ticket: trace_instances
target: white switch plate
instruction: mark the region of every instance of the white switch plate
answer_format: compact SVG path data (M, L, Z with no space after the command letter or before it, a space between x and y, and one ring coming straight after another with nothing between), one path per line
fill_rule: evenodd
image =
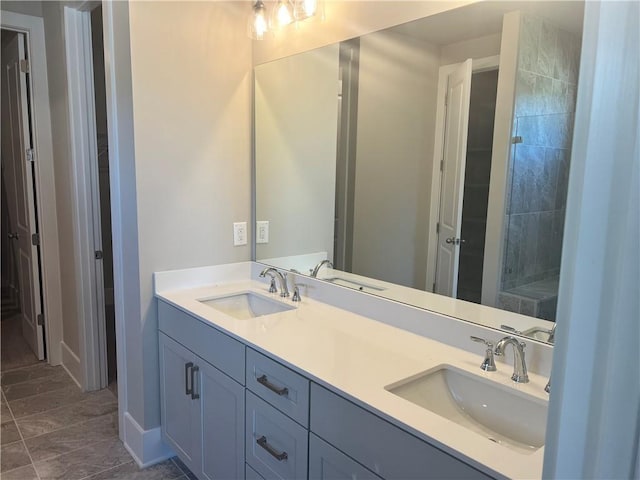
M234 240L234 246L239 246L247 244L247 222L236 222L233 224Z
M256 244L265 244L269 242L269 221L256 221Z

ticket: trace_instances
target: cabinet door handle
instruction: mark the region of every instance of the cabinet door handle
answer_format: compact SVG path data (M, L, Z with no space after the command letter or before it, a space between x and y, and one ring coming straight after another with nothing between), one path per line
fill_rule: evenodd
M287 460L288 456L287 451L279 452L270 445L269 445L266 436L262 436L256 440L257 444L264 449L271 455L279 461Z
M288 395L288 388L284 387L280 388L268 381L267 376L264 374L257 378L257 382L261 384L278 395L283 396Z
M199 366L193 366L191 369L191 397L193 400L197 399L201 398L200 397L199 393L196 393L195 383L196 379L196 374L199 370Z
M185 395L193 395L193 377L191 373L191 371L193 367L194 366L192 362L189 362L185 364ZM190 379L191 381L191 387L189 386L190 384Z

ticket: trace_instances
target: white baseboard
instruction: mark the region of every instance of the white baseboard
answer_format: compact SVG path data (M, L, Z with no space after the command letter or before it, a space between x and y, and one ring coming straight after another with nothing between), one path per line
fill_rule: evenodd
M159 427L149 430L144 430L127 411L124 414L124 436L123 440L125 446L140 468L145 468L175 456L175 453L161 440L161 428Z
M61 363L63 367L79 387L83 390L83 386L81 381L82 377L82 373L81 362L78 356L66 345L64 341L60 341L61 359Z

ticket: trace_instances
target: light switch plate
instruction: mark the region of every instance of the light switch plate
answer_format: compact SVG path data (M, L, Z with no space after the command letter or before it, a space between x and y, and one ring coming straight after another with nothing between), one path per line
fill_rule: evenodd
M247 244L247 222L236 222L233 224L234 242L234 246L241 246Z
M256 244L265 244L269 242L269 221L256 221Z

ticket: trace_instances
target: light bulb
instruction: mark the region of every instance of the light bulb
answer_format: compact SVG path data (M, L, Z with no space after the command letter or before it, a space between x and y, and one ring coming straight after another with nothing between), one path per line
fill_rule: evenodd
M268 31L268 27L266 9L262 0L257 0L252 9L248 23L248 33L250 38L257 40L261 40L264 38L264 34Z
M294 17L293 12L293 6L289 0L278 0L272 12L271 17L271 28L280 28L285 26L293 22Z
M314 16L318 12L319 0L296 0L295 11L295 15L296 19L300 20Z

